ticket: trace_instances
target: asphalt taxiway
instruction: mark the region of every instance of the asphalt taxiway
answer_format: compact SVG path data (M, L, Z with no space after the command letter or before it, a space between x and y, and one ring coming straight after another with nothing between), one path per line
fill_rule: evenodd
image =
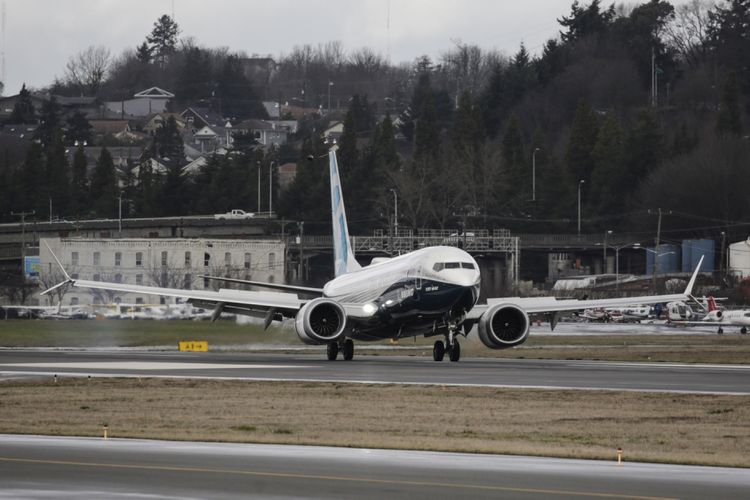
M706 365L684 364L473 358L466 358L457 363L445 361L438 363L427 357L415 356L358 356L352 361L325 361L322 353L310 354L194 353L92 350L0 349L0 378L32 376L161 377L270 380L406 384L430 384L492 387L609 390L750 395L750 365Z
M295 446L260 445L0 435L0 498L50 499L153 498L410 498L561 498L666 499L745 498L750 488L750 473L745 469L718 468L638 463L624 463L511 456Z

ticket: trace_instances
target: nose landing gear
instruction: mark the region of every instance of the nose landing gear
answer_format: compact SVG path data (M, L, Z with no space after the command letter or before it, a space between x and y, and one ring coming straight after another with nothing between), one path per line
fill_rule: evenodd
M461 350L459 342L455 337L456 329L455 326L451 328L446 336L445 344L439 340L434 343L433 350L433 357L434 361L442 361L447 351L450 361L455 362L459 361Z

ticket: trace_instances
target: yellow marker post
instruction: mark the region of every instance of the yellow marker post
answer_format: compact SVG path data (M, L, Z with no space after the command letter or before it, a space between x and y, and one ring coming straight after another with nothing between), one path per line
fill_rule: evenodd
M622 465L622 448L620 447L618 447L616 451L617 453L617 461L618 465Z
M103 437L105 440L108 439L108 425L104 424L106 425L103 425Z

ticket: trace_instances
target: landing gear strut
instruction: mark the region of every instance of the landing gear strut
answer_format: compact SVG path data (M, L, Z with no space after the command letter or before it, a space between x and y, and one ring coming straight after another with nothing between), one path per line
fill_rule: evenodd
M433 351L433 357L434 361L443 361L445 353L448 353L450 361L455 362L459 361L460 357L460 345L458 341L455 337L455 329L451 329L446 336L445 343L439 340L434 342Z
M719 334L717 335L721 335L725 332L723 332L723 328L721 327L719 327L717 333Z

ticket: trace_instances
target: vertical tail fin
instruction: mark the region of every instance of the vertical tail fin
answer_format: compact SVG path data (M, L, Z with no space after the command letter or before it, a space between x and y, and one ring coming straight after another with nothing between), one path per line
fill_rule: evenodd
M718 308L715 300L713 296L709 296L707 300L708 302L708 312L710 312L718 310Z
M329 163L331 195L332 213L334 258L335 276L339 276L357 270L361 268L354 257L350 242L345 210L336 155L336 145L329 150Z

